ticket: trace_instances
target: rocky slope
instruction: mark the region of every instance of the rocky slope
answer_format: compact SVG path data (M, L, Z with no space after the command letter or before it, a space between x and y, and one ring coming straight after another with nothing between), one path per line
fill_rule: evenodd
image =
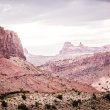
M31 64L23 60L18 58L14 58L12 57L11 59L7 59L3 58L0 59L0 91L4 92L11 91L19 90L20 88L24 88L25 90L34 91L52 92L58 91L62 91L68 89L76 88L78 90L85 91L90 93L97 92L95 89L90 86L89 86L86 84L82 84L75 81L70 81L64 78L62 78L62 79L55 76L52 76L49 72L41 70L36 67L35 67Z
M2 57L9 58L10 56L24 58L22 59L26 59L23 52L23 48L20 40L18 36L15 32L7 30L6 30L2 27L0 27L0 57Z
M97 84L95 83L99 82L100 78L105 77L103 78L109 79L110 77L110 52L101 52L103 53L99 52L101 53L96 53L92 55L86 55L78 57L74 59L68 59L57 61L52 61L45 64L46 65L39 66L40 69L50 71L52 74L61 78L65 78L69 80L74 80L82 83L86 83L92 85Z

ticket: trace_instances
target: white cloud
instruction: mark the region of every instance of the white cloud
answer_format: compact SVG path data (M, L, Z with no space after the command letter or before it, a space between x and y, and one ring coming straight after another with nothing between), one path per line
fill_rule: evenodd
M9 4L0 4L0 9L1 13L5 13L11 10L12 8L13 7Z
M26 47L32 52L38 54L43 54L47 55L56 54L61 47L65 41L70 41L75 44L77 44L80 42L82 42L86 44L84 45L98 46L106 44L109 44L110 40L110 21L109 19L107 20L102 20L93 22L89 22L84 25L75 26L71 26L55 25L47 25L40 22L27 23L21 24L17 24L6 26L4 26L8 28L16 31L20 37L24 46L25 47ZM32 48L34 49L31 49ZM48 50L50 51L47 51Z

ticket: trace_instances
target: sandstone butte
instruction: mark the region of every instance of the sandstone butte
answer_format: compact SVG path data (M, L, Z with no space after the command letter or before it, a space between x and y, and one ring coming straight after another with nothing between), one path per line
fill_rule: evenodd
M12 31L6 30L2 27L0 27L0 58L3 58L1 57L6 58L10 58L10 56L14 57L18 57L23 59L26 60L26 57L24 56L23 49L20 39L16 33Z

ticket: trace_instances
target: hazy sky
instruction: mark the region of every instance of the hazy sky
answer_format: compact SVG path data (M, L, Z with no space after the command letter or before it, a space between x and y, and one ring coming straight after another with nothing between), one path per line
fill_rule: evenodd
M83 42L86 45L94 46L98 46L106 44L110 44L110 0L0 0L0 25L5 27L6 28L16 31L21 39L23 46L27 48L30 52L35 54L52 55L56 54L60 50L62 46L65 41L70 41L78 46L79 42Z

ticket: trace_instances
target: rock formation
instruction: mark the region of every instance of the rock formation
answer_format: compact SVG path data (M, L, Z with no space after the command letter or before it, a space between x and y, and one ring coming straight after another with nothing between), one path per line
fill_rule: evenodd
M67 54L71 54L82 53L89 50L86 49L88 48L86 47L80 42L79 46L75 46L70 42L65 42L63 47L60 51L59 53L60 55Z
M15 32L7 30L6 30L2 27L0 27L0 57L10 58L10 56L17 57L19 57L23 59L26 59L23 52L23 48L20 40L18 36Z
M84 43L79 42L81 43L77 46L74 45L70 42L65 42L63 48L60 50L59 55L68 55L72 54L70 55L81 54L91 54L99 52L105 52L110 51L110 45L106 45L101 47L89 47L82 44Z
M65 42L63 47L61 51L58 53L63 54L70 52L68 53L72 52L72 51L74 47L74 45L70 42Z
M95 83L96 84L99 79L105 77L103 78L109 79L110 77L110 52L98 52L100 53L96 53L89 55L85 55L77 57L74 59L68 59L56 61L52 61L47 63L47 64L41 66L40 69L48 71L55 75L59 76L61 78L66 78L70 80L74 80L82 83L90 84L90 85Z

